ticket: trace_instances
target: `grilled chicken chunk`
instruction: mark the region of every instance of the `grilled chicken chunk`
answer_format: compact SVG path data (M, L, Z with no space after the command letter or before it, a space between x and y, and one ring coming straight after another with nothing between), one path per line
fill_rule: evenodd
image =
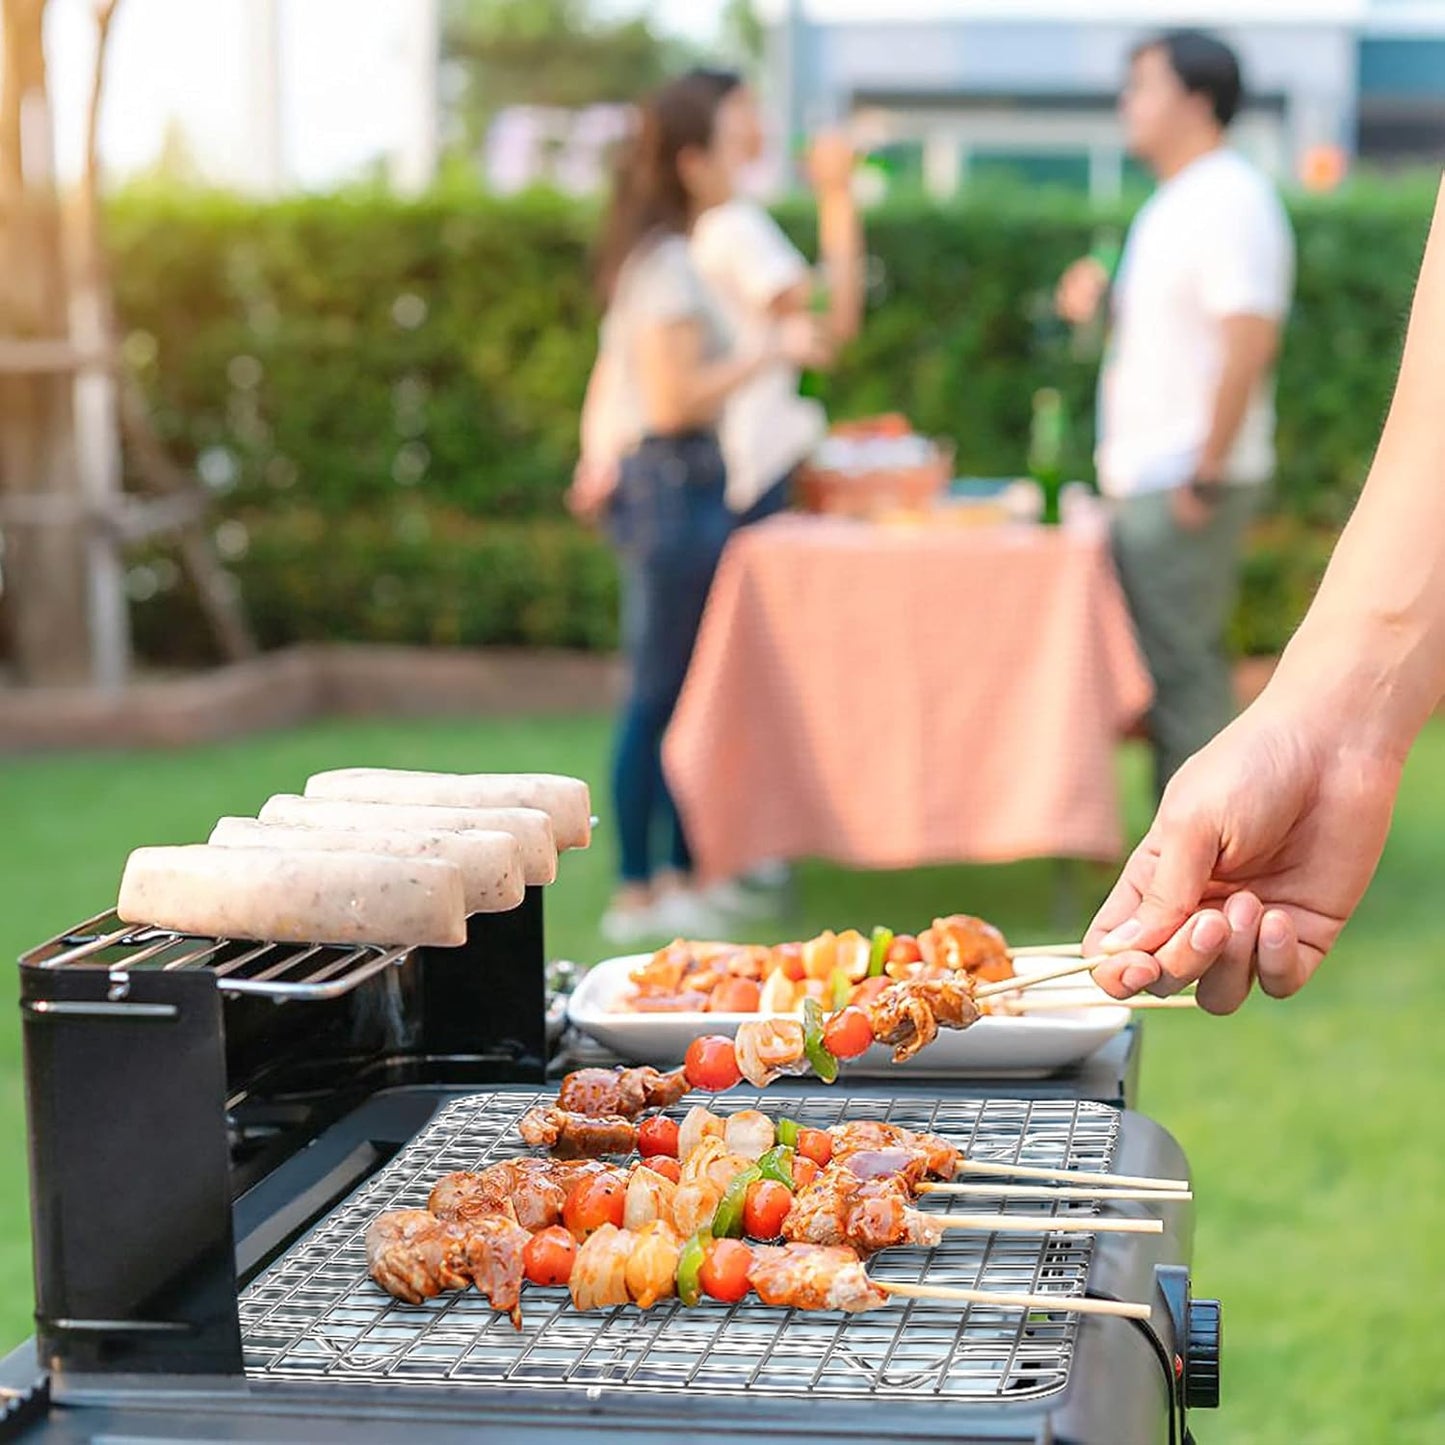
M562 1159L593 1158L601 1155L630 1153L636 1144L637 1126L630 1119L617 1115L590 1117L552 1106L539 1106L525 1112L517 1126L524 1142L533 1147L545 1147Z
M468 1271L474 1284L496 1311L508 1314L515 1328L521 1329L520 1299L524 1277L523 1252L532 1235L512 1219L495 1214L457 1227L464 1233Z
M934 1245L942 1236L931 1217L911 1208L908 1186L897 1177L859 1178L843 1166L831 1165L811 1184L799 1192L783 1225L783 1235L788 1241L826 1246L847 1245L861 1253L870 1254L886 1248L912 1244Z
M560 1222L567 1198L584 1179L615 1167L596 1161L524 1157L496 1163L479 1172L459 1171L443 1176L434 1186L428 1202L429 1210L440 1218L463 1221L512 1209L519 1224L533 1232Z
M918 940L926 960L954 971L968 972L975 982L999 981L1012 977L1014 972L1005 937L996 927L975 916L961 914L936 919Z
M689 1088L682 1068L663 1073L649 1066L633 1068L585 1068L567 1074L562 1081L556 1106L569 1112L596 1117L606 1115L634 1118L648 1109L664 1108L678 1101Z
M465 1289L471 1281L463 1229L454 1223L440 1220L426 1210L411 1209L388 1211L378 1216L368 1229L365 1244L369 1275L393 1297L416 1305L445 1291Z
M904 1062L934 1040L940 1027L960 1029L968 1027L980 1017L980 1011L972 996L972 987L965 974L953 976L911 980L893 984L883 991L867 1010L876 1040L892 1047L894 1063Z
M748 1280L764 1304L810 1310L838 1310L860 1312L886 1305L889 1297L870 1281L857 1255L845 1247L821 1247L804 1243L791 1243L780 1246L764 1246L754 1249L754 1260Z
M956 1175L962 1159L962 1153L946 1140L935 1134L921 1133L883 1121L855 1120L831 1128L829 1132L833 1142L833 1163L839 1163L858 1153L902 1150L918 1156L924 1161L927 1174L934 1178L948 1180Z

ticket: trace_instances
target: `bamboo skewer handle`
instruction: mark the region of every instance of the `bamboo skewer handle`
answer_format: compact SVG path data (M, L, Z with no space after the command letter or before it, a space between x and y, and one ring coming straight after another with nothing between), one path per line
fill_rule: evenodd
M1054 1232L1159 1234L1163 1232L1163 1221L1156 1219L1120 1219L1083 1216L1033 1216L990 1214L966 1215L935 1215L930 1213L924 1216L931 1225L949 1229L965 1229L997 1233L1050 1233Z
M920 1194L1042 1200L1082 1200L1106 1203L1121 1201L1158 1202L1177 1202L1193 1200L1192 1191L1133 1188L1110 1189L1012 1185L1004 1184L921 1182L915 1189Z
M1119 1301L1048 1295L1032 1295L980 1290L951 1286L910 1283L872 1278L871 1283L884 1292L899 1297L964 1303L1041 1312L1064 1312L1149 1320L1152 1311L1148 1305Z
M1068 977L1090 971L1108 960L1109 955L1097 955L1092 957L1079 959L1065 965L1038 973L987 984L974 990L974 1000L983 1000L1001 995L1025 991L1056 979Z
M1010 948L1007 952L1010 959L1024 959L1036 957L1083 957L1082 943L1076 942L1055 944L1041 944Z
M1189 1180L1176 1180L1072 1170L1064 1168L1032 1166L988 1161L981 1161L965 1158L961 1164L959 1172L963 1172L1010 1178L1060 1181L1075 1185L1096 1184L1123 1188L1127 1187L1153 1190L1184 1191L1190 1188Z

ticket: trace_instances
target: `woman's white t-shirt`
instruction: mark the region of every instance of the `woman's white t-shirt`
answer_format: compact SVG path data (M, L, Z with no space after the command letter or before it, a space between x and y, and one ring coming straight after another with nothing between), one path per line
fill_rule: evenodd
M1160 186L1140 211L1130 228L1115 285L1113 329L1101 379L1099 444L1096 458L1101 489L1110 496L1128 496L1178 487L1190 481L1209 430L1223 363L1222 319L1244 314L1283 319L1288 310L1293 282L1293 238L1285 212L1269 180L1234 151L1221 147L1202 156ZM1225 480L1239 485L1267 481L1274 468L1274 379L1263 378L1250 402L1225 468Z
M741 351L763 343L774 321L770 309L778 297L811 278L808 263L767 211L754 201L737 198L703 212L693 226L690 245L694 263ZM782 361L760 372L728 395L720 428L720 441L727 470L727 504L740 514L809 455L827 431L822 406L798 395L799 371Z

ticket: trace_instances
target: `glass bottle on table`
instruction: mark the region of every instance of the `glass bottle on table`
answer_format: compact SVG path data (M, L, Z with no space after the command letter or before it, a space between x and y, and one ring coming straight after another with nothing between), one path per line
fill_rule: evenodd
M1067 425L1065 404L1061 394L1056 388L1041 388L1034 394L1028 458L1029 475L1039 488L1042 503L1040 519L1044 525L1057 526L1061 520L1061 497L1064 484L1064 448Z

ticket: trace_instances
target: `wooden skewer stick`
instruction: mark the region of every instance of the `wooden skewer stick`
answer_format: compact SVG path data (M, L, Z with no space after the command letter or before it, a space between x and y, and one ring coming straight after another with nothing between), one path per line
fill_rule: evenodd
M926 1214L929 1223L947 1229L962 1229L999 1233L1045 1233L1058 1232L1159 1234L1163 1232L1163 1221L1156 1219L1124 1219L1044 1215L1031 1216L994 1214L961 1215Z
M1127 1302L1065 1296L1016 1294L1011 1292L987 1291L951 1286L922 1284L870 1278L870 1282L886 1293L900 1297L955 1302L1039 1312L1061 1312L1110 1316L1148 1320L1152 1315L1148 1305Z
M1109 960L1109 955L1097 955L1092 957L1079 959L1065 965L1038 973L987 984L974 990L974 1000L983 1000L1001 995L1025 991L1060 978L1068 977L1087 972Z
M1083 957L1083 945L1077 941L1066 943L1029 945L1007 949L1009 959L1025 959L1035 957Z
M998 1198L1052 1200L1085 1200L1106 1203L1117 1201L1187 1201L1193 1198L1192 1190L1182 1190L1081 1188L974 1183L942 1183L925 1181L916 1186L916 1193Z
M1014 1017L1043 1012L1062 1012L1081 1009L1112 1007L1129 1009L1133 1011L1167 1009L1197 1009L1199 1005L1192 993L1160 998L1144 995L1124 1000L1118 1000L1108 997L1073 1000L1040 997L1021 1002Z
M1170 1191L1182 1191L1190 1189L1189 1181L1101 1173L1060 1168L1022 1165L965 1158L960 1165L959 1172L1010 1178L1057 1181L1080 1185L1096 1184L1115 1187Z

